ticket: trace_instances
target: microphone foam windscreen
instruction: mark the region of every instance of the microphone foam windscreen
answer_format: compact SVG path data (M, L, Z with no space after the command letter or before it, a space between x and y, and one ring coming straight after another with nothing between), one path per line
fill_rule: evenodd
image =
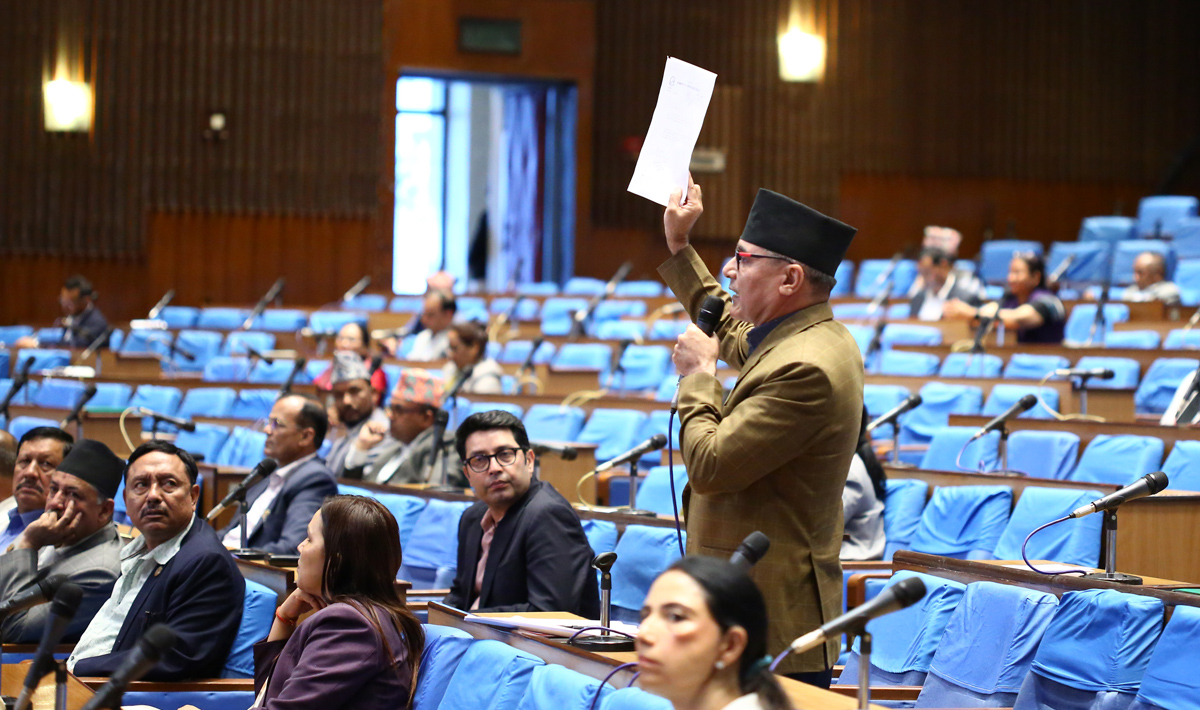
M1028 410L1036 405L1037 399L1033 394L1027 394L1021 398L1019 402L1023 410Z
M170 650L176 643L177 637L174 631L165 624L157 624L149 629L142 638L141 643L147 654L155 658Z
M712 335L720 319L725 307L725 302L720 298L716 296L707 296L702 303L696 322L697 326L708 335Z
M754 531L743 541L742 546L746 557L757 563L769 550L771 543L769 537L760 531Z
M665 434L659 433L653 436L650 441L655 449L660 449L666 445L667 441Z
M272 458L265 458L255 467L262 471L263 477L268 476L276 470L279 465L278 461Z
M1167 488L1169 481L1168 476L1163 471L1158 471L1146 475L1145 477L1148 482L1148 487L1150 491L1151 495L1155 494Z
M901 604L901 608L910 606L923 598L926 593L926 587L923 581L917 577L909 577L900 581L893 587L895 598Z
M52 614L62 617L74 617L81 603L83 594L82 590L78 585L71 582L65 582L59 587L54 596L51 606Z
M46 599L53 599L60 587L67 582L66 576L62 574L51 574L42 581L38 583Z

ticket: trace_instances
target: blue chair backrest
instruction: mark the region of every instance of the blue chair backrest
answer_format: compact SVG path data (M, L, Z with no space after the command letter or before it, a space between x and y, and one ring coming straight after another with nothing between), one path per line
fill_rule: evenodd
M133 391L131 386L125 383L107 382L96 382L96 394L85 407L88 411L111 410L118 411L126 408L132 396Z
M975 415L980 412L983 401L982 391L979 387L931 382L921 387L922 404L909 412L901 421L901 443L928 443L936 432L947 426L949 414Z
M253 326L267 332L293 332L298 331L305 327L309 315L304 311L293 309L266 309Z
M1081 506L1102 496L1098 491L1030 486L1024 489L993 553L994 558L1004 560L1021 560L1021 548L1027 536L1039 526L1066 516ZM1094 567L1099 563L1101 516L1094 515L1065 521L1041 531L1028 541L1027 557L1032 560L1051 560L1059 563Z
M192 372L201 372L209 361L219 353L224 336L219 332L204 330L183 330L178 333L176 341L177 347L175 356L171 363L180 370ZM189 359L181 353L189 353L193 359Z
M456 320L463 321L476 321L485 324L489 321L489 316L486 303L482 298L476 297L459 296L456 300L457 308L455 316Z
M593 553L598 554L615 550L618 539L618 531L615 524L610 521L591 519L584 519L580 521Z
M673 710L673 705L664 698L634 687L617 689L601 698L597 710Z
M1116 357L1086 356L1079 359L1075 367L1083 369L1111 369L1114 374L1112 379L1089 378L1087 385L1089 389L1133 389L1137 387L1140 375L1140 363L1136 360L1130 358Z
M266 442L267 435L263 432L258 432L242 427L235 427L217 455L216 464L224 466L251 468L263 459L263 448Z
M667 466L657 466L649 469L643 482L638 487L636 503L638 508L651 511L661 515L671 516L678 510L682 516L682 494L687 482L687 475L683 464L678 462L675 466L674 486L675 490L675 508L672 507L671 486L671 468Z
M1194 330L1186 331L1182 328L1169 331L1163 343L1163 349L1176 350L1195 349L1200 348L1200 330Z
M513 318L517 321L532 321L537 319L541 306L540 302L534 299L523 298L517 305ZM491 300L488 307L490 314L495 315L508 314L512 309L514 298L504 297L506 298L495 298Z
M34 428L46 426L56 428L58 427L58 422L49 419L27 416L16 416L8 424L8 431L15 439L19 440L25 433Z
M937 346L942 344L942 333L940 329L933 326L891 323L885 327L882 337L882 344L886 347L891 347L897 345Z
M600 681L589 677L563 666L551 664L534 667L531 680L517 706L518 710L591 710L593 697L599 692L602 697L615 689L607 684L601 686Z
M397 313L420 313L423 307L423 296L396 296L391 301L389 305L389 311Z
M468 502L446 501L431 499L419 513L409 539L409 545L404 551L404 566L430 569L453 568L457 565L457 545L459 521L463 512L472 504Z
M245 382L248 378L251 364L249 358L242 356L237 357L227 356L217 356L210 359L205 365L203 370L202 379L207 382Z
M560 292L560 288L558 284L553 282L525 282L517 285L516 290L518 294L536 296L557 296Z
M613 350L611 346L603 343L567 343L562 345L552 359L552 367L563 369L570 368L597 369L603 377L612 366Z
M646 440L660 433L668 437L669 444L676 450L680 450L681 424L678 416L674 416L674 422L670 432L668 432L668 425L671 415L669 410L657 410L650 413L639 436L639 440ZM640 461L640 465L649 468L662 461L662 451L656 451L646 454Z
M626 281L617 285L615 291L615 296L623 298L652 298L662 296L664 291L664 285L657 281L642 280L644 281Z
M1037 419L1049 419L1054 417L1040 403L1044 402L1046 406L1057 412L1059 408L1059 394L1057 390L1048 387L1040 388L1034 386L999 383L993 386L983 407L982 412L983 416L996 416L1006 411L1029 393L1042 400L1032 408L1020 414L1018 418Z
M357 310L371 312L377 312L385 310L388 304L388 299L386 295L380 294L363 293L355 296L348 301L342 301L342 308L349 310Z
M548 441L576 441L585 419L585 412L577 407L566 407L548 404L534 404L527 411L522 421L531 440Z
M607 282L597 278L587 277L572 277L567 281L562 290L563 294L578 295L595 295L604 291Z
M1012 489L1008 486L971 485L967 486L946 486L937 488L922 513L920 524L911 544L912 550L962 559L985 559L991 555L1010 516L1013 498Z
M528 340L513 340L506 343L498 359L502 364L523 364L532 350L533 342ZM550 362L556 350L555 345L551 342L545 341L540 344L533 361L536 364L544 364Z
M999 378L1004 366L1003 360L997 355L964 353L947 353L937 374L941 377L950 377L961 378L965 377L982 378Z
M23 325L13 325L9 326L0 326L0 345L10 346L17 340L23 337L30 336L35 332L31 326Z
M489 640L477 640L466 650L451 677L439 707L443 710L458 710L464 708L475 710L515 710L531 681L534 668L544 665L543 660L499 641Z
M1028 379L1039 380L1055 369L1069 368L1069 362L1066 357L1054 355L1043 355L1024 353L1014 353L1010 358L1003 374L1004 379Z
M1161 336L1157 331L1149 330L1122 330L1108 332L1105 337L1105 346L1111 348L1144 349L1156 349L1160 346Z
M19 351L14 363L14 367L18 367L31 357L34 359L29 371L35 373L46 370L70 365L71 355L70 350L37 348L27 348Z
M891 350L881 350L875 357L876 362L873 370L885 375L929 377L936 374L940 363L936 355L925 353Z
M238 396L229 414L229 418L254 420L268 417L273 406L279 395L278 391L273 389L243 389L239 391Z
M1032 253L1039 256L1043 255L1044 245L1040 242L1020 240L995 240L984 243L981 248L981 255L980 278L989 284L1005 284L1010 264L1014 255L1021 253Z
M1134 395L1135 411L1140 414L1162 414L1167 409L1180 383L1200 366L1200 360L1189 358L1159 358L1153 362L1143 377Z
M853 262L848 260L842 260L835 271L835 285L830 294L831 298L841 297L850 294L854 278L855 266Z
M1169 710L1200 710L1200 675L1195 672L1200 659L1196 639L1200 638L1200 608L1182 605L1176 605L1170 618L1150 659L1131 710L1138 708Z
M1132 435L1098 435L1088 444L1070 480L1125 485L1148 473L1160 470L1164 453L1164 443L1160 437Z
M1137 223L1137 237L1153 236L1158 237L1176 234L1179 221L1189 217L1197 216L1198 199L1193 196L1180 196L1156 195L1143 198L1139 204Z
M859 270L855 280L855 295L861 298L873 298L880 291L882 284L879 279L889 266L890 259L866 259L859 264ZM893 274L893 285L890 294L897 295L902 295L907 293L916 277L917 272L915 260L902 259L897 264Z
M309 325L314 332L336 334L341 328L349 323L356 322L365 324L367 320L366 314L362 312L350 311L315 311L309 315Z
M373 492L369 497L376 499L388 509L396 520L398 525L401 548L406 559L410 540L420 515L427 506L426 499L404 494L380 492Z
M1171 490L1183 490L1200 492L1200 441L1186 441L1180 440L1175 443L1163 466L1163 470L1168 476Z
M993 432L969 444L970 439L979 430L975 427L948 426L935 433L920 464L920 468L931 470L984 472L994 470L998 463L998 452L999 432Z
M680 557L676 532L673 528L628 525L617 544L616 551L618 558L612 569L613 585L611 600L613 605L629 612L639 612L651 585L656 578ZM683 541L686 549L686 533Z
M274 334L268 332L254 331L236 331L228 334L220 353L224 355L244 355L248 353L247 345L261 353L275 349L276 338Z
M1200 258L1200 217L1186 217L1177 221L1176 232L1172 241L1178 259L1195 259Z
M889 478L886 482L886 495L884 511L884 524L886 543L885 560L890 560L897 549L910 549L911 541L919 526L922 512L926 504L929 488L926 482L914 479L895 479Z
M212 418L225 418L229 417L237 397L237 392L231 388L212 387L214 388L194 388L189 390L185 396L177 412L178 416L185 418L203 417Z
M1111 271L1111 261L1112 247L1110 243L1102 241L1080 241L1078 242L1055 242L1052 246L1046 265L1047 273L1055 273L1068 258L1074 257L1060 278L1059 284L1076 283L1089 283L1102 282L1107 279Z
M554 336L559 335L566 335L570 333L574 322L574 312L587 308L587 300L580 298L547 298L543 304L541 314L541 329L544 335Z
M647 419L647 413L636 410L598 408L594 410L577 437L580 442L597 444L595 455L597 462L604 462L628 450L638 443L638 437Z
M1133 283L1133 263L1140 254L1147 252L1154 252L1162 255L1165 259L1167 271L1166 275L1168 279L1172 278L1175 265L1175 254L1169 243L1163 241L1136 239L1117 243L1114 247L1111 281L1114 286L1126 286Z
M656 388L667 375L671 365L671 348L663 345L631 345L625 349L620 361L621 372L613 377L612 389L642 391Z
M1103 241L1111 244L1120 241L1136 238L1136 222L1133 218L1116 216L1097 216L1083 219L1078 237L1079 242L1098 241Z
M877 417L889 411L898 405L912 393L908 388L898 385L884 385L866 383L863 388L864 404L871 417ZM875 430L873 436L877 438L889 438L893 432L890 424Z
M78 380L67 380L55 378L45 378L33 399L34 406L55 409L72 409L82 396L86 388L85 384Z
M233 330L241 327L250 314L248 310L236 308L206 307L200 311L195 327L225 330Z
M167 323L168 327L173 330L177 330L196 327L200 314L200 309L194 307L180 306L166 306L159 314L159 319Z
M675 341L686 329L690 322L688 319L661 319L656 321L652 324L646 337L651 340L668 340Z
M524 411L520 405L512 403L500 402L475 402L470 405L467 416L486 411L499 410L511 413L519 419L523 417Z
M147 385L143 384L138 387L129 403L129 407L143 407L164 414L173 415L177 412L183 397L181 390L174 387L155 385Z
M593 313L593 319L598 321L609 320L631 317L636 318L645 316L647 312L646 302L639 300L606 300L598 303Z
M40 388L40 382L36 380L29 380L13 398L10 404L17 405L29 405L35 400ZM13 383L13 379L0 379L0 399L7 396L12 387Z
M171 334L163 331L155 330L131 330L123 339L120 345L115 348L118 352L129 354L154 353L165 356L171 341Z
M253 646L267 637L274 621L277 601L277 594L266 586L250 580L246 580L241 622L221 676L225 678L253 678L255 669L254 661Z
M466 632L453 627L434 625L423 625L425 639L420 668L412 704L413 710L435 710L440 704L456 668L475 639Z
M1115 323L1123 323L1129 321L1129 305L1122 303L1106 303L1104 309L1104 330L1097 329L1093 335L1093 327L1098 309L1096 304L1078 304L1073 307L1066 323L1064 333L1064 340L1071 343L1085 343L1091 338L1092 343L1099 345L1106 341L1107 332L1112 330Z
M1200 290L1200 258L1179 259L1174 275L1174 281L1183 293L1186 302L1190 305L1194 304L1196 295Z
M1007 461L1009 470L1023 472L1032 477L1047 478L1062 480L1069 478L1077 462L1080 440L1077 434L1066 432L1025 430L1014 432L1010 435L1007 450Z
M265 384L284 384L295 367L295 361L290 359L275 359L270 363L260 360L254 365L246 379L248 383ZM294 384L307 384L311 382L303 368L294 379Z
M230 436L230 431L228 427L206 423L196 423L194 432L182 431L178 433L175 443L178 447L183 449L194 455L202 456L205 462L215 462L223 446Z

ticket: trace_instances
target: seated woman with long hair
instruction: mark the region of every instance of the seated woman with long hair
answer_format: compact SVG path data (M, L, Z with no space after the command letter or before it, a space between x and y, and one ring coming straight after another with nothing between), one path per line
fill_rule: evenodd
M476 321L454 322L449 328L449 356L442 370L448 389L453 388L459 379L467 375L456 391L466 394L502 394L502 368L495 360L485 356L489 338L485 327Z
M393 710L410 706L424 640L423 628L396 593L394 583L402 558L397 521L380 502L362 496L338 496L327 499L308 525L308 536L299 546L297 588L278 609L269 637L255 646L255 708L353 708L357 710ZM314 612L301 622L300 616Z
M767 613L762 594L748 575L722 559L691 555L676 562L654 582L643 605L636 644L641 687L670 701L676 710L788 710L792 706L768 667L771 659L767 654Z

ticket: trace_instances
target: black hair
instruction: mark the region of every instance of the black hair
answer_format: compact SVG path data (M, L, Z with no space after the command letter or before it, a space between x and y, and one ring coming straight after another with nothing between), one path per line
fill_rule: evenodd
M873 486L878 501L883 502L886 497L886 485L887 477L884 469L876 457L870 437L866 430L870 417L864 405L860 428L860 432L856 452L863 462Z
M1035 272L1039 275L1035 288L1046 288L1046 282L1045 263L1042 257L1033 253L1026 252L1014 254L1013 258L1018 259L1025 263L1028 269L1031 274Z
M951 262L951 255L945 250L939 247L924 247L920 252L918 259L928 257L934 265L941 265Z
M74 445L75 441L72 435L60 428L52 426L39 426L28 430L20 439L18 445L18 450L27 442L46 439L51 439L57 441L62 444L63 454L64 457L69 454Z
M346 323L345 325L352 325L358 328L360 335L360 339L362 342L364 347L369 349L371 345L370 331L368 329L367 325L364 321L354 320Z
M312 428L314 432L313 447L319 449L323 443L329 428L328 414L325 408L314 398L305 394L294 393L286 396L291 397L297 397L305 401L296 417L296 424L302 428Z
M448 311L456 314L457 308L456 298L452 292L442 289L431 289L426 293L437 296L442 311Z
M723 633L735 626L743 627L747 635L746 645L739 660L739 689L742 694L757 693L763 710L787 710L792 707L786 695L767 666L760 662L767 654L768 619L765 601L757 585L746 573L727 561L713 557L693 555L681 558L667 570L685 573L702 588L709 612Z
M483 360L486 356L489 338L485 324L472 320L470 321L460 321L450 324L449 329L454 332L465 347L479 347L478 361Z
M511 413L501 410L490 410L473 414L466 419L458 428L455 435L455 446L461 460L466 462L466 443L469 436L477 432L504 429L508 429L512 434L519 448L527 451L530 447L528 436L525 428L520 420Z
M191 484L196 484L198 477L198 467L195 460L190 453L174 445L173 443L161 440L151 440L140 445L133 451L128 459L122 475L126 478L131 467L138 459L148 454L158 452L175 456L183 462Z
M66 290L79 290L81 296L93 296L94 290L92 283L85 277L77 274L67 278L63 285Z

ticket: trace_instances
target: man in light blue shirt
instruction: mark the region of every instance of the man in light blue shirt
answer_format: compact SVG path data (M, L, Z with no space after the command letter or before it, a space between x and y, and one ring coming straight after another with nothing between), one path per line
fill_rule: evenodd
M46 505L46 494L51 474L61 463L74 444L74 439L70 434L56 427L35 427L24 434L19 441L13 477L13 496L0 503L0 524L5 526L0 535L0 554L6 551L29 524L40 517Z

